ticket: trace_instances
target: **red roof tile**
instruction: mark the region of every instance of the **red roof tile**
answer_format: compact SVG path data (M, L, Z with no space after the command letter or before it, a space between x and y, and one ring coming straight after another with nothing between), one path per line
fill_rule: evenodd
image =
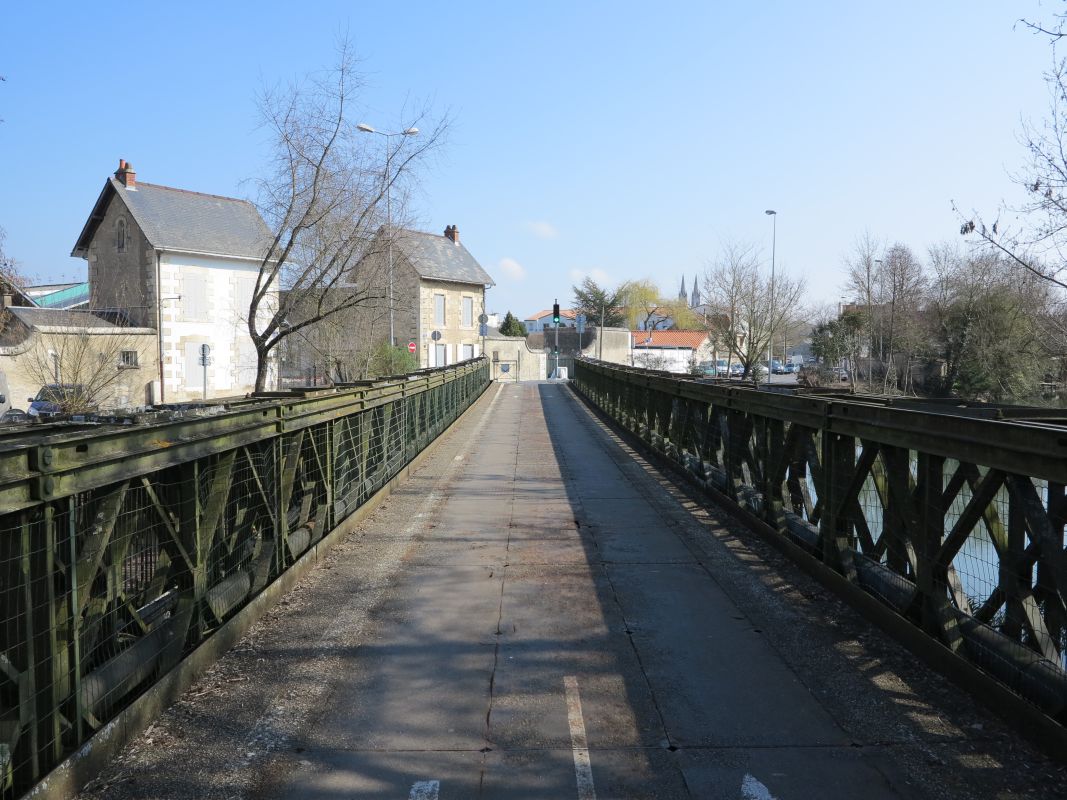
M687 348L695 350L704 345L708 338L708 333L704 331L670 330L664 331L639 331L631 331L634 347ZM650 337L652 341L647 341Z

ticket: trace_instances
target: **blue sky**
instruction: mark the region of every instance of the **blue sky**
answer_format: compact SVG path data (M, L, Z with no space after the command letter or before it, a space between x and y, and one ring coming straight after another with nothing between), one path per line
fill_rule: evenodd
M725 241L753 242L770 254L771 225L764 209L778 210L777 267L807 280L812 301L834 303L841 296L842 260L862 231L924 251L933 242L954 238L959 225L950 203L989 212L1019 196L1009 176L1023 164L1018 137L1023 119L1041 120L1048 100L1041 73L1051 64L1047 43L1014 23L1021 16L1049 19L1061 4L988 0L884 3L708 2L369 3L307 1L303 3L27 4L6 10L0 36L1 226L7 231L6 251L35 279L58 280L84 276L84 262L68 256L105 178L123 157L134 163L140 180L218 194L249 196L264 159L264 136L256 127L255 95L260 88L329 65L339 31L350 32L367 78L360 115L379 128L397 124L405 105L428 102L454 119L449 145L425 177L415 203L420 226L435 232L456 223L463 241L496 280L489 309L526 314L571 299L571 285L583 274L611 283L650 276L673 296L680 280L703 272Z

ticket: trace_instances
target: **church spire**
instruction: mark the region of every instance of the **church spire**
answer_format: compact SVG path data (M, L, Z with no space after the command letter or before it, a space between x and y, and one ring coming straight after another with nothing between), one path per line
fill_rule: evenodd
M681 280L681 284L678 296L679 299L683 300L683 301L687 299L687 292L686 290L684 273Z
M697 282L695 279L694 281L692 289L692 294L690 302L690 307L694 308L700 305L700 295Z

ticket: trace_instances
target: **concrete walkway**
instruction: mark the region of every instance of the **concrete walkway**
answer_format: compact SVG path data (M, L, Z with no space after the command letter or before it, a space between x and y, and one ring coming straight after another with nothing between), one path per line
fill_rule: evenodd
M830 798L976 800L1064 796L1067 777L963 694L924 667L723 513L698 504L608 431L564 384L493 385L411 476L83 793L85 800L179 800L537 798L727 798L745 800Z
M563 385L495 387L490 414L449 489L433 506L432 533L413 553L387 602L378 610L375 629L330 697L325 712L304 736L302 757L272 794L280 798L448 797L461 798L798 797L897 798L884 775L856 755L850 740L732 601L610 454L610 447Z

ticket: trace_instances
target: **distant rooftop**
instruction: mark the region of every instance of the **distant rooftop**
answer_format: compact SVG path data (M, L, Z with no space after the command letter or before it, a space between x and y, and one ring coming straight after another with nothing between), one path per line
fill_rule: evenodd
M57 309L69 309L89 303L90 289L88 282L72 284L51 292L34 296L35 301L39 307Z
M638 348L660 348L699 349L707 340L709 335L707 331L662 330L648 331L631 331L633 345Z
M112 323L87 311L29 307L10 307L6 310L28 326L38 328L78 328L113 329L119 327Z

